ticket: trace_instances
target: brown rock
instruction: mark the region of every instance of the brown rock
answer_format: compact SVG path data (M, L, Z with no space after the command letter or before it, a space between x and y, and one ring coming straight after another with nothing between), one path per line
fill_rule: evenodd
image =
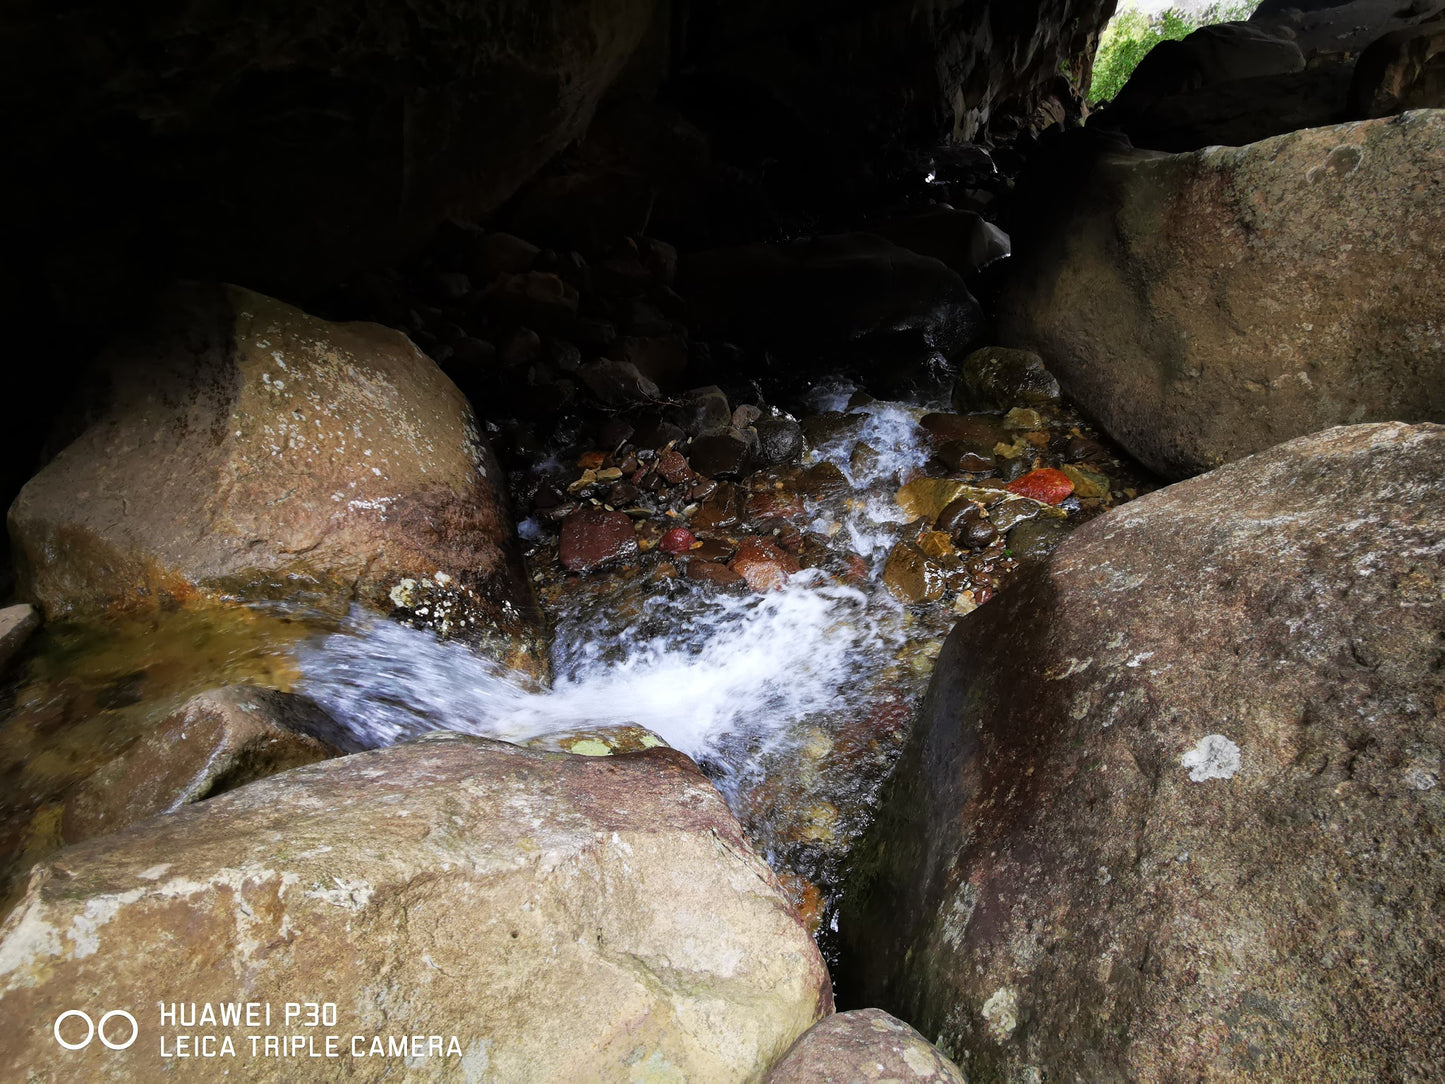
M737 524L741 519L745 502L737 486L731 483L723 482L717 484L717 489L703 503L693 515L691 522L694 530L717 530Z
M904 602L915 603L937 600L942 597L946 587L946 579L942 569L914 543L904 541L897 544L890 553L883 572L883 582L894 595Z
M751 520L783 519L788 520L799 519L806 515L806 509L802 497L796 492L786 489L772 489L750 494L746 504L746 516Z
M1406 110L1445 107L1445 15L1438 15L1425 23L1386 34L1370 45L1360 56L1356 64L1349 99L1350 116L1358 118L1386 117Z
M925 519L931 522L935 521L946 507L961 496L970 488L966 483L950 479L936 479L924 477L915 479L902 487L896 495L896 502L910 519Z
M739 540L736 554L729 563L728 567L743 577L753 590L761 592L779 589L786 583L788 576L799 571L801 567L795 558L768 538L746 537Z
M1305 130L1243 147L1215 147L1184 155L1112 154L1102 160L1056 239L1022 259L1001 304L1002 335L1051 359L1056 374L1081 408L1146 465L1170 477L1186 476L1303 434L1344 422L1380 420L1445 421L1445 296L1435 287L1445 268L1445 203L1434 196L1438 162L1445 151L1445 112L1421 111L1400 118Z
M250 686L226 686L197 695L165 719L150 733L86 779L66 801L61 831L68 844L119 830L155 814L173 812L186 804L207 799L290 768L340 755L342 747L355 748L323 709L303 697Z
M744 577L727 566L714 561L693 557L686 566L686 575L689 579L703 581L722 587L740 586L746 583Z
M690 556L709 561L729 561L736 551L737 547L722 540L716 539L703 539L690 552Z
M40 616L33 606L21 603L0 609L0 671L2 671L31 635L40 626Z
M1058 383L1045 367L1042 359L1030 352L999 347L987 347L970 353L960 364L959 375L953 394L955 408L962 410L1008 410L1024 404L1040 404L1056 401L1060 393Z
M697 480L698 476L692 471L686 458L674 449L668 449L659 456L655 469L669 484L678 485Z
M1330 429L1147 496L1092 521L955 629L946 642L916 731L882 802L880 824L856 853L841 923L855 996L885 1004L939 1040L977 1079L1152 1080L1215 1079L1372 1080L1434 1075L1445 1049L1445 1011L1436 959L1445 928L1433 891L1445 876L1439 840L1445 825L1445 740L1438 722L1445 695L1439 635L1445 624L1445 426L1386 424Z
M447 1080L480 1071L499 1080L634 1080L639 1049L651 1071L676 1080L757 1079L832 1004L827 972L817 949L718 793L688 759L667 749L610 758L547 753L459 735L437 735L397 747L299 768L115 835L70 848L35 874L26 897L0 930L0 1000L8 1030L0 1049L0 1077L76 1079L78 1058L92 1057L110 1079L159 1079L187 1072L188 1064L162 1055L159 997L199 1004L252 1000L280 1006L309 997L336 1003L336 1032L344 1036L442 1035L444 1051L408 1073ZM56 1045L49 1024L81 989L99 1005L131 1007L145 1042L81 1055ZM348 1037L332 1066L359 1082L396 1078L398 1059L353 1057ZM291 1059L246 1059L247 1080L295 1081L299 1070ZM212 1028L246 1051L245 1026Z
M453 620L442 631L475 639L495 637L500 651L531 636L536 609L521 569L498 466L465 399L437 367L398 332L370 324L331 324L239 287L191 287L172 294L157 331L113 349L101 367L103 413L25 486L8 514L19 562L21 590L52 616L98 614L116 607L151 607L196 596L301 601L339 611L355 600L390 613L401 583L446 584Z
M566 569L576 572L586 572L604 565L633 557L638 553L636 533L630 518L622 512L593 508L579 510L562 522L559 543L559 560Z
M919 424L928 431L936 447L953 442L962 442L971 450L985 452L1007 436L1006 430L999 418L991 414L971 415L932 413L923 416Z
M967 1084L960 1069L914 1029L880 1009L861 1009L826 1017L802 1036L764 1078L764 1084L861 1084L903 1081L920 1084Z
M750 441L744 431L731 428L719 432L710 433L694 438L689 445L689 458L694 470L709 478L737 478L746 473L752 464L752 448L756 438Z
M655 383L643 375L632 362L607 358L602 358L584 364L577 374L582 381L603 404L618 407L653 401L661 397L661 392Z

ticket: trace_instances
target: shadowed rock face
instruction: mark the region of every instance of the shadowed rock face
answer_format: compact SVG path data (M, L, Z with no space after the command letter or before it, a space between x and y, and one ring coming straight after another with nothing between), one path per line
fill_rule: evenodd
M336 1023L348 1080L395 1079L396 1058L352 1058L351 1036L396 1035L457 1036L457 1052L408 1067L416 1079L636 1081L639 1062L654 1080L753 1081L833 1004L826 968L806 930L717 792L688 759L671 751L599 758L527 751L482 739L439 734L413 743L300 768L62 853L33 876L28 896L0 929L0 1003L8 1027L0 1042L0 1073L121 1081L175 1074L182 1080L214 1079L214 1066L163 1059L157 1037L186 1030L162 1025L157 1002L205 1003L323 1001L336 1003ZM66 1052L35 1021L56 1019L80 989L135 1012L144 1039L124 1051ZM209 1029L235 1036L247 1080L296 1080L295 1061L246 1057L245 1027Z
M535 609L521 566L498 467L461 392L400 333L372 324L331 324L245 289L196 287L173 294L156 331L116 348L101 365L94 393L102 406L92 422L26 486L10 511L9 526L21 564L20 589L52 617L98 615L117 609L166 605L195 598L283 599L341 612L354 601L386 613L402 610L423 624L511 653L534 629Z
M1038 351L1074 400L1143 463L1169 477L1183 477L1333 424L1386 420L1445 421L1445 303L1436 284L1445 265L1445 227L1438 162L1445 147L1445 113L1426 109L1394 118L1296 132L1239 148L1211 148L1184 155L1113 154L1103 158L1081 191L1060 201L1070 208L1051 236L1017 255L1000 313L1001 339Z
M235 281L288 296L326 286L362 268L384 265L421 243L444 216L482 216L498 207L547 160L584 132L607 92L649 94L675 68L706 74L719 117L732 117L754 151L838 141L876 148L879 134L934 143L950 131L972 138L1001 104L1023 111L1063 63L1080 68L1113 0L1037 0L1033 3L891 0L852 6L818 2L673 4L670 0L382 0L324 0L301 9L283 0L261 0L240 10L180 0L141 19L124 6L82 0L64 5L11 4L0 17L0 97L14 105L0 117L0 139L14 168L0 176L0 235L18 281L44 277L62 308L100 322L139 266L161 280L174 274Z
M1298 440L1146 496L1081 528L1046 561L955 627L943 650L921 718L858 859L841 920L852 998L887 1008L941 1043L978 1082L1027 1079L1032 1067L1054 1080L1422 1079L1438 1075L1445 1049L1439 957L1445 937L1440 911L1444 684L1440 632L1445 625L1445 426L1346 426Z
M324 282L368 262L384 261L428 231L446 213L482 212L496 205L586 126L603 93L623 69L652 22L656 0L588 0L568 4L507 0L395 0L379 4L337 0L299 8L282 0L263 0L240 9L181 0L141 18L129 7L84 1L65 5L10 5L0 20L0 98L17 105L0 120L0 138L20 167L2 180L5 204L24 207L43 235L63 210L70 230L89 235L54 274L61 277L94 275L84 257L119 248L137 263L174 261L190 274L208 273L271 288Z

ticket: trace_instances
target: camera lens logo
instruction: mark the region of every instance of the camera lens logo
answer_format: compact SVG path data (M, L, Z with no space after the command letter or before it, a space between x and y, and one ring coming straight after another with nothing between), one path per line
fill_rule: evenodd
M97 1024L86 1012L72 1008L60 1014L54 1022L53 1033L58 1044L69 1050L79 1050L88 1047L97 1035L104 1046L112 1050L126 1050L137 1040L139 1029L135 1016L124 1010L111 1010L102 1015ZM63 1026L72 1018L83 1022L85 1036L78 1041L69 1041L62 1033ZM118 1042L110 1033L115 1032L119 1035L124 1035L124 1025L111 1023L117 1017L129 1024L129 1036ZM73 1038L79 1031L79 1025L71 1025L63 1029Z

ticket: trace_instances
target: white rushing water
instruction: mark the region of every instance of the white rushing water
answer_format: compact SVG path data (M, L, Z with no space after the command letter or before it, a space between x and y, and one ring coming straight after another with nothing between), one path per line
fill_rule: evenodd
M902 643L902 607L874 582L865 590L840 584L821 572L804 570L779 591L739 596L680 580L656 588L631 621L575 603L558 617L552 656L555 680L551 691L531 692L509 674L465 647L357 610L339 631L301 648L302 691L322 705L364 748L385 745L432 730L447 729L523 743L542 737L618 725L642 726L725 777L743 771L812 716L862 708L862 697ZM809 459L835 462L856 489L849 511L839 522L819 508L812 528L829 533L843 532L854 552L873 559L875 575L904 516L891 497L895 479L920 469L930 453L917 421L921 408L879 401L860 408L866 416L857 431L816 449ZM849 462L853 446L861 439L878 453L865 472ZM842 407L849 389L822 394L821 409Z
M429 730L448 729L522 743L541 736L627 723L645 727L696 759L737 760L728 752L748 745L753 753L812 713L847 708L854 689L886 662L900 635L896 606L871 606L863 591L828 582L817 572L795 575L785 589L759 596L715 595L689 585L678 598L655 598L644 618L618 631L594 637L580 620L560 624L554 655L558 671L551 691L530 693L512 676L463 646L357 610L343 629L303 648L298 659L304 679L300 690L323 706L365 746L383 746Z

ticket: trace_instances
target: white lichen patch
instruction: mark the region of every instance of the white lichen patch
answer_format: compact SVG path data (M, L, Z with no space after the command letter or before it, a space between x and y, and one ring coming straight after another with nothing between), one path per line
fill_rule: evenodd
M1010 1037L1017 1025L1017 993L1012 987L1001 987L983 1005L982 1014L991 1035L997 1042L1004 1042Z
M329 888L319 883L303 893L306 897L316 899L334 906L354 911L362 910L367 906L374 892L374 887L364 881L349 881L332 877L333 886Z
M1183 754L1180 764L1189 771L1190 781L1201 782L1213 779L1231 779L1240 769L1242 760L1240 747L1223 735L1213 734L1201 738L1195 747Z

